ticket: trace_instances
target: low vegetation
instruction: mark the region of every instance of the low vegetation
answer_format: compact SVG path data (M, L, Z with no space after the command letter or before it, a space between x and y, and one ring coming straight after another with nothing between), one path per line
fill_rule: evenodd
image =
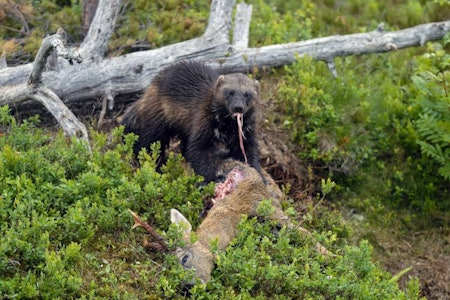
M35 298L65 298L92 297L119 298L176 297L182 295L179 283L190 275L182 271L174 255L148 254L142 248L142 233L131 230L132 220L127 210L131 209L144 215L176 245L177 230L168 223L170 208L177 207L192 220L196 220L203 206L202 197L212 196L212 186L198 188L199 178L185 170L179 156L171 156L163 174L155 172L156 155L141 154L141 168L133 169L131 161L133 136L129 135L122 141L121 128L115 129L111 137L91 131L93 150L91 155L84 144L76 140L68 141L61 133L51 134L39 129L37 119L27 120L19 124L10 116L8 107L2 107L0 114L2 133L0 139L1 219L0 258L0 288L4 297L12 299ZM299 217L303 222L317 231L316 237L339 255L335 259L325 258L314 251L314 241L284 228L278 231L271 222L260 223L256 218L242 220L238 235L224 253L219 253L216 269L206 291L196 285L191 292L195 298L265 298L280 297L285 299L303 297L326 298L330 297L375 299L382 295L388 298L406 299L418 298L418 280L413 280L405 293L398 289L395 277L376 266L371 260L371 248L366 241L357 246L347 245L348 228L342 223L338 215L322 207L320 219ZM267 214L270 208L261 206L261 214Z
M325 64L302 56L293 65L254 74L261 82L263 97L276 113L266 115L266 125L284 132L308 171L309 195L291 196L283 205L296 221L313 231L314 237L338 255L334 260L326 259L315 252L311 240L269 222L247 217L240 223L238 235L225 252L218 253L217 267L206 290L196 285L190 292L191 297L201 299L245 298L366 299L417 299L424 294L431 299L440 297L426 294L423 276L432 276L411 271L408 265L392 273L386 264L398 249L384 246L402 244L402 239L417 232L439 234L435 239L443 241L439 252L449 256L448 238L450 219L450 96L450 39L448 35L444 40L413 49L335 60L339 77L334 79ZM80 141L66 139L61 132L47 131L37 117L18 121L6 106L0 110L0 294L7 299L104 298L146 299L188 297L178 285L190 275L181 269L175 256L146 252L142 246L143 231L131 230L130 208L146 219L176 246L179 234L169 222L169 209L176 206L196 227L204 199L212 195L213 185L200 188L201 179L185 168L182 157L172 154L161 175L154 170L159 146L154 145L154 154L141 153L140 167L136 167L131 154L135 135L124 136L120 127L107 134L90 130L92 153ZM388 31L428 22L448 19L450 5L445 1L362 1L271 1L255 0L249 42L255 46L309 39L314 37L374 30L383 21ZM129 1L118 21L118 28L110 44L109 55L117 55L141 49L148 49L198 36L206 25L209 4L205 1ZM31 61L44 35L62 25L69 34L69 44L82 40L80 1L8 1L0 7L0 51L6 53L9 65ZM415 248L417 256L427 250ZM406 274L421 275L421 281ZM262 215L269 208L262 206Z

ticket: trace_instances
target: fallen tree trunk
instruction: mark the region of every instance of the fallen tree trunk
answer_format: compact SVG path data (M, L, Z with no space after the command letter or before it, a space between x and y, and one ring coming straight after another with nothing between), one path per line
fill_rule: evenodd
M80 53L87 57L82 64L69 67L61 62L59 70L44 72L42 82L59 97L66 102L105 97L111 102L116 95L140 92L146 87L157 72L168 65L178 61L190 59L204 62L219 68L224 72L247 72L254 68L282 66L294 62L297 55L310 55L315 59L327 62L331 71L336 75L333 59L338 56L343 56L391 51L407 47L422 45L428 41L442 39L445 34L450 31L450 21L425 24L393 32L384 32L381 26L374 32L332 36L293 43L273 45L257 48L248 48L248 30L251 16L248 6L243 5L241 15L238 11L233 43L229 41L229 33L231 28L233 0L212 0L209 22L204 34L198 38L152 50L133 53L113 58L103 58L105 46L111 36L121 0L108 1L101 0L88 35L80 48ZM32 68L32 64L22 66L0 69L0 105L26 100L28 98L17 96L17 87L26 83Z
M9 91L17 101L29 99L34 100L41 103L55 118L68 136L75 136L83 140L88 141L88 133L85 127L74 115L53 91L42 84L41 79L48 58L53 51L58 56L62 57L67 60L73 65L73 60L81 63L82 59L78 52L73 49L66 49L63 44L64 29L59 28L56 34L45 38L37 54L33 68L26 83L13 86Z

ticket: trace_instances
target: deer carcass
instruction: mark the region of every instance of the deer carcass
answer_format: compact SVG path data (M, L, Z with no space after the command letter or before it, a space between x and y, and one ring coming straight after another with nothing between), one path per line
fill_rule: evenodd
M305 234L310 235L309 231L298 226L294 227L289 221L288 217L283 213L280 202L283 195L276 184L266 172L267 185L264 183L258 171L247 164L234 160L225 160L220 171L227 175L225 182L217 184L214 200L214 204L203 221L196 230L197 241L191 245L190 236L192 229L190 222L176 209L171 209L171 221L181 225L184 231L184 239L186 247L175 250L182 266L187 269L193 269L195 277L204 284L210 280L215 258L211 251L211 241L217 241L217 250L224 250L235 236L238 225L243 215L256 216L258 204L263 200L270 199L275 209L271 218L282 225L286 225ZM325 255L333 255L317 242L316 247L319 252ZM144 223L134 213L135 226L150 226ZM186 284L193 284L194 281Z

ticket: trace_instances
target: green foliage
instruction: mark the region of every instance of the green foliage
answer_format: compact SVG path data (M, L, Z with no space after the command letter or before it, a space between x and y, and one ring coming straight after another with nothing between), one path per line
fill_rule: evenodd
M111 50L116 54L135 51L136 45L141 45L142 48L156 48L166 45L200 36L203 32L208 19L209 7L209 1L181 1L177 0L161 1L152 1L140 0L127 2L126 13L118 19L118 29L114 34L113 38L110 44Z
M410 0L410 1L403 0L399 1L393 0L385 0L381 1L375 0L352 0L339 2L333 1L326 0L315 2L317 7L316 14L316 18L322 21L316 23L314 27L314 33L323 34L346 34L355 32L355 28L361 31L367 31L374 30L380 23L384 23L386 28L396 29L414 26L418 24L436 21L442 21L447 20L450 12L450 7L447 2L440 5L435 1Z
M276 97L278 105L283 113L283 119L279 120L280 124L290 132L291 140L300 147L297 154L311 165L311 169L319 173L320 177L328 177L335 174L352 175L357 169L359 164L368 158L370 149L365 137L361 135L364 125L367 121L367 107L369 103L363 100L371 91L365 87L356 71L351 69L355 64L355 62L336 60L337 68L345 73L337 79L333 77L324 63L314 61L309 57L299 57L293 65L285 66L281 75L284 79L279 85Z
M400 291L389 273L383 271L371 262L371 248L366 241L357 246L340 246L340 254L335 258L327 258L320 255L314 250L314 241L309 237L284 227L278 230L273 222L261 222L256 218L244 218L239 225L237 235L225 252L219 252L212 278L205 290L199 286L195 286L190 291L194 299L340 299L418 299L418 281L411 282L406 292ZM176 295L175 288L165 276L160 282L159 289L162 297L172 297ZM183 274L175 261L171 270L172 278L178 278L176 282L182 281L178 274ZM185 278L189 278L189 274L184 274Z
M448 178L449 113L448 82L448 55L443 47L447 46L431 44L428 52L416 58L411 55L415 49L407 50L401 54L379 55L363 59L352 57L335 60L339 75L335 80L322 62L315 62L306 57L300 57L294 65L285 67L283 72L274 72L273 76L282 75L275 98L284 115L277 122L289 131L293 142L299 145L298 155L309 163L313 172L321 178L331 177L337 184L337 191L340 197L355 199L368 198L392 207L411 209L420 213L408 221L420 223L434 218L422 218L423 215L433 216L450 209L448 184L442 178Z
M36 127L37 118L18 123L9 114L8 107L1 107L0 112L0 218L4 221L0 225L0 288L4 297L11 298L44 298L79 297L82 292L97 295L119 296L123 291L105 290L85 281L81 270L95 268L95 261L102 261L102 257L92 258L87 248L104 247L104 243L97 244L104 236L121 232L130 233L131 219L127 209L131 209L143 215L150 213L155 227L164 229L168 227L169 208L176 207L191 218L199 214L202 204L202 191L196 186L202 179L189 174L182 167L180 156L171 156L162 175L154 170L156 156L144 156L141 168L135 171L132 167L132 147L135 137L131 135L123 138L123 127L113 130L111 137L91 131L93 151L91 155L84 144L74 139L69 141L60 133L51 135ZM123 274L115 274L112 270L105 273L106 283L116 283L121 282ZM133 243L139 242L135 237Z
M423 55L419 60L419 64L417 74L412 78L417 92L417 100L421 107L421 112L415 124L420 138L417 143L419 144L423 154L431 158L440 166L438 171L445 179L450 180L450 97L448 89L450 82L450 56L440 44L433 44L429 46L429 52Z
M255 47L281 43L295 42L312 38L312 31L315 9L314 4L310 1L299 1L291 2L292 6L287 9L286 4L282 1L278 1L281 3L269 3L263 0L249 1L254 7L254 12L252 15L252 22L250 28L250 45Z
M68 43L78 42L82 39L81 24L81 6L80 1L63 1L41 0L36 1L26 0L15 1L7 0L2 2L0 9L0 21L4 26L0 26L0 51L6 53L9 58L14 58L24 62L32 60L40 46L43 38L48 34L56 32L57 28L62 26L68 34Z
M322 87L329 78L325 76L316 76L317 73L323 73L325 71L322 66L313 62L312 58L306 57L304 58L299 58L297 62L291 66L285 67L285 80L279 85L279 95L278 99L279 105L283 107L285 116L283 124L291 133L292 140L297 143L305 147L301 152L302 158L328 160L333 149L320 150L319 144L323 135L336 121L336 115L332 103L332 97L323 91Z

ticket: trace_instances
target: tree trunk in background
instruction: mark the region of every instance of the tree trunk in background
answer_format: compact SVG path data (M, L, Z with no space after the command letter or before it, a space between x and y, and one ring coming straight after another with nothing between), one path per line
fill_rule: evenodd
M86 36L92 21L95 15L99 0L83 0L82 3L82 26L83 34Z

